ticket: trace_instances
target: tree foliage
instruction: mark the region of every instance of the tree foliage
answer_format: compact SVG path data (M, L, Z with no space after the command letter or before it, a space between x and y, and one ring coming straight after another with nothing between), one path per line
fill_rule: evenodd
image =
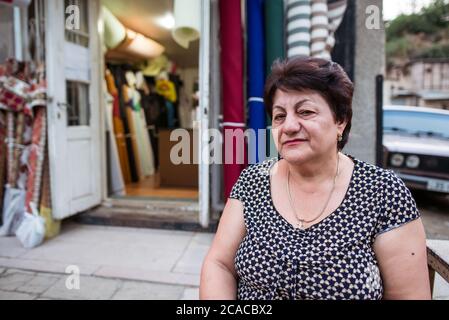
M418 13L407 15L402 14L387 24L386 31L386 49L387 59L392 57L399 58L438 58L449 57L449 0L436 0L428 6L424 8Z

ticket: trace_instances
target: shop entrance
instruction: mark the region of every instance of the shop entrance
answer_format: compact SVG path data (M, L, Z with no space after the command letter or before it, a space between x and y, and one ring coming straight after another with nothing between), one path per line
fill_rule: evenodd
M129 207L134 214L154 215L154 211L165 213L181 208L182 214L205 227L209 224L209 166L200 162L179 164L173 162L172 147L178 143L175 132L181 128L190 140L190 159L201 152L207 152L207 142L199 138L208 126L208 77L200 75L208 75L208 45L209 1L189 1L198 4L198 9L183 6L182 11L193 10L191 14L198 23L189 27L198 34L192 37L185 29L176 33L175 6L174 0L146 0L127 2L116 0L88 1L84 0L67 0L62 3L58 1L49 1L47 7L49 25L53 25L48 50L49 88L53 88L55 98L52 103L55 114L49 126L50 154L70 150L59 155L70 160L70 164L53 156L52 162L59 161L53 173L55 177L52 188L55 195L65 194L66 203L78 199L80 194L90 194L92 200L84 202L84 207L65 207L61 201L58 218L63 218L101 204L100 210L108 209L108 215L115 207L122 215ZM74 11L82 18L77 29L65 28L55 36L54 27L63 25ZM71 147L72 143L67 139L69 130L80 132L75 137L84 139L76 150ZM73 178L63 180L63 171ZM78 11L66 10L73 5Z
M174 10L174 2L166 0L138 1L127 3L115 0L103 0L101 4L105 29L103 43L106 48L104 56L108 106L106 110L107 123L106 156L108 179L108 196L112 198L166 199L171 200L178 199L198 201L198 164L174 164L171 158L171 149L177 143L170 139L175 130L184 129L191 142L190 154L194 153L193 143L197 134L195 125L199 106L199 39L185 43L179 43L174 40L173 33L175 25Z

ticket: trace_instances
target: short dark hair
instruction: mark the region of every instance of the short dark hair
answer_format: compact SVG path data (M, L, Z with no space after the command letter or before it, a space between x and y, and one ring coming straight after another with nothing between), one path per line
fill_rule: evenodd
M313 90L320 94L328 103L337 122L348 121L343 134L342 141L338 142L338 149L342 150L348 140L349 133L351 128L352 112L352 100L354 88L353 84L341 66L334 62L320 58L308 57L294 57L283 60L277 60L272 64L271 73L266 80L264 92L264 102L268 114L272 117L273 104L273 100L277 90L287 91L296 91Z

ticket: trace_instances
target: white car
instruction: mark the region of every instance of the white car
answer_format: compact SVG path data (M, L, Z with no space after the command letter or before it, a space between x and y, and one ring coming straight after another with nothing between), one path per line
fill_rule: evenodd
M449 194L449 111L432 108L407 106L384 106L383 111L383 135L384 157L384 167L394 170L410 189L418 189Z

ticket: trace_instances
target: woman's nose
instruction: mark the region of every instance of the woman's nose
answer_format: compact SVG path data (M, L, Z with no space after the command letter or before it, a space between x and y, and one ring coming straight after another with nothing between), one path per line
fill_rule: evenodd
M289 134L298 132L301 128L301 125L298 119L293 115L286 115L286 116L283 127L285 133Z

